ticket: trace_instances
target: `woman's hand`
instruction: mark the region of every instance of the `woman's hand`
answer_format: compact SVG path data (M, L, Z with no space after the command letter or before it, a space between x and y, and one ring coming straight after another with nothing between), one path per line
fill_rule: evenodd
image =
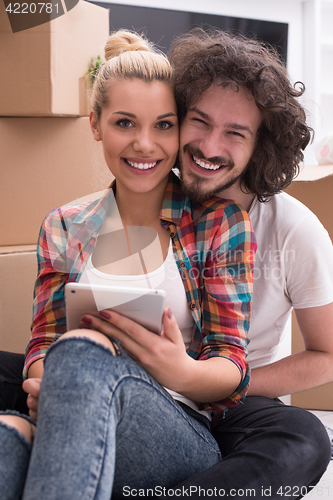
M223 357L215 357L204 360L196 360L187 354L183 340L175 318L168 307L163 314L163 331L160 336L149 331L135 322L113 311L107 310L100 312L101 319L90 315L83 316L81 327L94 329L104 334L110 338L117 338L121 343L122 348L160 384L187 397L192 401L207 402L219 401L229 396L237 387L241 380L240 369L230 360Z
M27 405L29 409L29 414L32 419L37 420L38 406L40 390L41 383L42 379L40 378L28 378L23 382L22 386L24 391L28 394L27 401Z
M81 327L94 329L104 334L110 338L115 338L119 340L124 351L127 353L139 364L158 382L169 389L179 392L184 387L194 365L195 361L187 355L183 339L175 318L172 314L170 308L166 308L162 317L163 330L160 335L151 332L137 323L113 311L107 310L100 312L101 319L90 315L83 316L82 320Z

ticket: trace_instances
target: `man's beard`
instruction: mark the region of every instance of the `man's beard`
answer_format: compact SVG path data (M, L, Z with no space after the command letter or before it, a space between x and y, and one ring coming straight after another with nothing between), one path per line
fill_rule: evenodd
M216 195L223 190L228 189L238 181L243 174L243 172L236 174L230 179L227 182L224 180L211 187L204 189L205 180L203 177L196 175L192 170L191 175L191 182L188 178L185 185L182 173L182 161L179 154L180 173L180 177L183 193L194 201L199 202L207 200ZM216 165L227 165L231 170L234 165L233 162L222 157L206 158L199 149L188 144L183 147L183 152L200 159L205 160Z

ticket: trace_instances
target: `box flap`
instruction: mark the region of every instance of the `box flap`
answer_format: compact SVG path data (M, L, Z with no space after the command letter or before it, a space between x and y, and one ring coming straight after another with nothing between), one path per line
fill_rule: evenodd
M324 178L333 175L333 164L323 165L306 165L301 167L300 174L293 181L312 181Z
M32 253L30 252L36 253L36 245L14 245L12 246L0 246L0 256L6 255L10 254L11 255L26 253Z

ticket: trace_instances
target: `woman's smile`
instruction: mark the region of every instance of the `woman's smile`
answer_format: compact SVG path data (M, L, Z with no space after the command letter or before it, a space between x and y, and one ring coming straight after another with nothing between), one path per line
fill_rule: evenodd
M146 171L154 169L162 160L161 159L145 158L123 158L124 162L130 167L133 169L140 171L142 173L146 172Z

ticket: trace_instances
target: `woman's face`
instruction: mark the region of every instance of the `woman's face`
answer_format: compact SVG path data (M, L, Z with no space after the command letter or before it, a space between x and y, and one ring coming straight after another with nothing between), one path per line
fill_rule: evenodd
M102 140L105 159L110 170L117 180L117 186L123 185L127 190L138 193L145 193L152 190L162 183L166 184L166 179L175 162L179 146L179 136L177 111L172 88L163 82L157 81L147 83L139 79L128 80L124 79L116 79L110 86L108 107L103 108L99 122L95 122L93 114L90 115L90 121L94 137L97 141Z

